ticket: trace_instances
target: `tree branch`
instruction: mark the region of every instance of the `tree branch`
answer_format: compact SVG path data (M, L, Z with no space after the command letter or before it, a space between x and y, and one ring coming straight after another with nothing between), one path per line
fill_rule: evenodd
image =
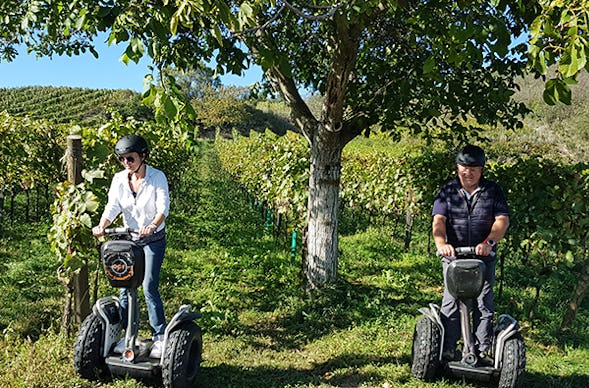
M340 132L343 128L343 122L344 108L349 81L354 68L356 64L360 32L359 26L348 21L344 15L336 15L335 19L336 29L334 37L334 46L328 49L333 50L333 60L328 78L324 104L322 112L321 120L327 130L333 132Z
M338 9L344 6L344 2L341 2L332 6L320 6L308 5L305 7L312 8L322 10L327 10L326 14L320 15L312 15L304 13L303 11L291 5L288 1L284 0L284 5L290 10L298 16L310 21L320 21L330 19L334 16Z
M291 116L297 127L301 129L302 133L310 144L314 132L317 128L318 122L301 96L292 77L288 77L282 72L278 66L272 66L266 73L267 77L276 91L278 92L291 108Z

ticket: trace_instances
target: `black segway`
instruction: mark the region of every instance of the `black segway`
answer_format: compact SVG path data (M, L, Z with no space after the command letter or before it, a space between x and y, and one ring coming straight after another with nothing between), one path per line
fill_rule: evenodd
M115 344L120 341L123 326L122 322L119 299L113 295L99 299L93 307L92 313L86 317L78 333L74 347L74 366L78 375L89 380L95 380L115 375L127 376L155 381L159 378L165 387L189 387L196 381L200 368L202 349L202 339L200 327L193 321L200 317L200 313L191 311L191 305L182 305L165 328L161 358L149 358L150 350L153 343L151 339L138 338L139 322L139 313L137 289L144 279L145 259L143 249L130 240L132 231L125 228L105 229L105 235L114 238L102 244L100 252L101 260L110 285L119 288L126 288L128 292L128 317L124 351L120 354L114 352Z
M440 316L440 306L433 304L419 310L424 315L417 322L414 333L412 351L412 373L414 377L426 381L433 381L444 372L457 377L489 382L497 382L498 388L510 388L521 387L523 383L526 363L525 345L519 330L518 322L508 314L500 315L494 327L494 337L490 351L494 362L490 365L481 364L477 358L471 319L472 305L480 293L484 284L485 263L475 253L475 247L455 248L457 259L450 263L447 270L447 286L449 293L459 301L460 319L462 335L462 355L459 361L442 359L443 349L444 328Z

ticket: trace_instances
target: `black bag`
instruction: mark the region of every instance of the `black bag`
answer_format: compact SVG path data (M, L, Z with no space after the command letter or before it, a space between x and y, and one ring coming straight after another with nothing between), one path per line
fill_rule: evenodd
M143 282L145 267L145 257L143 249L134 242L126 240L112 240L104 243L101 248L101 257L105 272L111 286L121 288L137 288Z

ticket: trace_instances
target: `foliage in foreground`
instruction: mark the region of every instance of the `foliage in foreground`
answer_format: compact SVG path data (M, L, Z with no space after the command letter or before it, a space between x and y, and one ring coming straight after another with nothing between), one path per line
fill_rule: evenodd
M174 192L173 212L169 220L169 245L162 275L162 290L168 317L180 304L188 302L203 312L204 354L201 387L324 387L347 386L381 387L385 386L424 387L423 383L410 377L410 346L417 308L440 299L442 277L439 260L425 254L427 238L420 235L412 253L403 253L402 241L397 234L391 235L391 225L366 229L347 227L341 241L341 275L338 283L311 295L304 294L298 277L299 263L291 264L288 253L267 234L257 209L250 209L241 191L222 172L208 144ZM0 265L3 275L0 281L0 386L71 387L95 387L96 383L81 380L74 375L72 360L73 339L53 334L59 320L62 290L54 275L56 264L44 239L47 226L38 224L30 227L18 226L10 230L10 236L0 239L0 253L4 259ZM511 313L521 320L528 349L528 376L525 387L582 387L589 377L589 315L581 314L568 336L559 335L553 326L555 301L565 296L555 283L549 283L553 298L541 306L535 320L529 321L522 313L520 301L530 296L531 290L519 287L517 259L507 260L504 295L498 299L498 311ZM100 384L104 387L147 387L147 383L129 379L116 379ZM478 385L444 380L427 386L442 388ZM102 296L114 293L99 273L98 295Z

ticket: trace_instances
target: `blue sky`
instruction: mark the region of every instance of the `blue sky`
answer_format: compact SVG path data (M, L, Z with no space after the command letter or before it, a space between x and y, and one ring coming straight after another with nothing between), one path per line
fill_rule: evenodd
M150 73L148 67L150 63L146 56L137 64L130 62L127 66L119 60L124 51L124 45L108 47L105 43L100 43L96 45L99 56L97 60L91 53L71 57L65 56L55 56L51 59L44 57L38 58L34 55L27 55L24 47L13 62L0 61L0 87L47 86L60 86L83 87L97 89L130 89L139 92L143 91L143 80L145 75ZM258 67L246 71L243 76L226 75L221 78L223 85L249 86L261 79L261 71Z

